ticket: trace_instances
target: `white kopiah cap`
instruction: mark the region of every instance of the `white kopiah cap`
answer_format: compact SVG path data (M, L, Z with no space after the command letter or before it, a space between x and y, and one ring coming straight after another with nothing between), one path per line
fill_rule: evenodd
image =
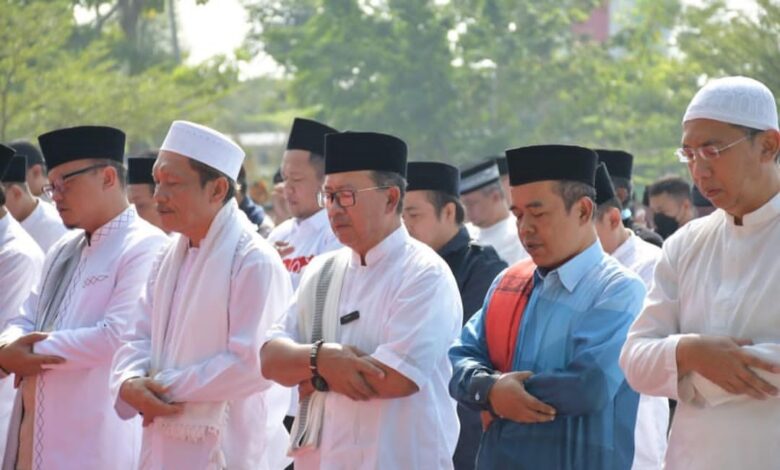
M766 85L754 79L741 76L735 76L716 79L710 81L696 93L689 105L683 118L683 123L695 119L705 118L761 130L778 129L778 118L776 101L772 93Z
M161 148L163 150L177 153L207 165L223 173L235 181L238 175L245 156L244 151L235 143L226 136L210 128L194 123L186 121L174 121L171 126Z

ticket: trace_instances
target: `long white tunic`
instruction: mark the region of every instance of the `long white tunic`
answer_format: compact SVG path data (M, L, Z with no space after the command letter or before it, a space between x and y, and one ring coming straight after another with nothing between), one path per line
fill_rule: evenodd
M662 468L667 446L667 433L669 421L669 404L667 398L641 394L638 408L635 432L635 450L632 470L657 470ZM615 250L612 254L619 262L640 276L649 290L652 284L654 271L662 252L660 248L641 239L631 231L629 238Z
M683 335L723 335L750 339L757 344L780 344L780 322L777 315L780 302L780 265L776 254L780 240L780 193L762 207L744 217L742 226L735 225L733 217L720 210L707 217L688 223L665 242L662 257L656 268L654 283L642 312L632 327L621 355L621 364L632 387L643 393L678 399L666 459L666 469L757 469L774 467L780 459L780 403L776 399L758 400L746 398L707 408L684 400L681 394L688 375L678 381L676 346ZM780 362L780 354L773 358Z
M497 252L500 258L510 265L529 257L520 240L518 235L515 215L510 214L509 216L493 225L485 228L480 228L468 223L467 227L474 240L479 244L485 246L492 246Z
M257 234L246 232L240 242L233 262L228 310L229 338L224 352L187 368L162 370L163 382L170 387L168 394L173 402L228 402L227 426L220 442L212 435L207 435L206 442L188 442L166 436L154 424L144 428L141 464L143 470L205 469L215 449L223 453L229 470L274 470L284 468L288 461L285 455L288 435L282 423L289 400L289 390L263 378L259 356L260 346L271 325L283 319L284 311L291 301L292 290L288 276L275 250ZM152 346L151 317L157 271L155 267L138 306L135 325L123 339L126 344L116 353L112 389L116 396L122 382L130 378L148 376ZM191 269L196 257L210 255L195 248L190 248L180 270L171 310L175 313L182 298L177 295L192 273ZM117 396L115 403L116 412L124 419L136 416L138 412ZM191 325L193 341L210 332L197 330L197 325ZM170 316L170 329L177 322L188 322L186 317Z
M33 444L33 469L135 469L140 445L140 422L136 420L124 422L115 415L108 385L112 357L119 346L119 335L126 329L156 254L169 240L161 231L141 219L131 206L93 233L89 244L85 245L61 306L61 312L54 331L50 332L48 338L34 345L34 353L62 356L67 362L52 367L36 377ZM38 288L26 302L23 314L12 320L1 336L4 343L34 330L37 313ZM49 269L62 244L80 233L73 231L61 239L47 254L44 273Z
M67 231L56 209L53 205L42 200L38 199L36 207L30 215L21 222L21 226L27 231L38 244L46 254L50 247L60 239Z
M267 239L272 243L279 241L288 243L294 250L282 258L293 282L293 286L296 290L305 267L318 255L343 247L331 229L326 210L322 210L305 219L292 218L285 221L273 229Z
M340 343L355 346L413 381L420 388L417 393L398 399L374 399L360 403L338 393L327 393L321 442L317 450L295 459L295 469L420 470L452 468L452 456L460 430L454 401L449 397L448 386L452 371L447 355L448 348L460 332L462 308L456 283L447 265L432 249L410 237L403 225L366 254L366 265L361 265L360 256L353 252L344 280L338 310L339 318L358 310L359 318L339 327ZM270 338L287 337L303 343L309 342L309 338L298 338L296 302L287 311L286 324L277 324ZM320 258L313 261L305 276L321 268Z
M0 219L0 329L10 319L18 315L22 306L38 283L43 268L44 254L34 241L8 213ZM6 377L0 381L0 457L4 452L8 428L16 392L13 386L13 377Z

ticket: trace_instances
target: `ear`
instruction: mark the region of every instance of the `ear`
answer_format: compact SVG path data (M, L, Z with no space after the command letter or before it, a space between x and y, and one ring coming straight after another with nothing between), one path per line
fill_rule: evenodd
M593 216L593 212L595 209L595 205L593 201L588 197L584 197L579 200L578 205L578 216L581 224L587 224L592 223Z
M392 213L396 211L397 207L401 203L400 190L398 187L393 186L393 187L388 188L387 192L388 196L388 199L386 207L386 213Z
M442 212L442 215L445 221L449 223L455 223L456 211L456 206L454 202L450 202L444 205Z
M228 191L230 182L224 177L220 177L212 182L213 184L211 193L209 197L209 202L217 203L221 203L224 199Z
M780 132L770 129L765 131L760 143L761 147L761 162L774 162L778 153L780 150Z
M118 174L116 169L112 166L108 166L104 168L103 175L103 188L109 188L117 184L118 184Z
M609 220L609 225L612 230L616 229L622 222L621 212L617 208L613 208L608 212Z

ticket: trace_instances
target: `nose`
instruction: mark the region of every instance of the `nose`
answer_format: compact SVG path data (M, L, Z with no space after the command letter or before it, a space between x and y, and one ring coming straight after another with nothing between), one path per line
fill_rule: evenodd
M163 190L161 185L157 184L159 185L155 185L155 188L153 194L153 200L157 203L167 200L167 193Z
M712 171L711 164L705 160L700 158L696 158L695 160L689 163L689 171L695 182L703 178L707 178L712 175Z

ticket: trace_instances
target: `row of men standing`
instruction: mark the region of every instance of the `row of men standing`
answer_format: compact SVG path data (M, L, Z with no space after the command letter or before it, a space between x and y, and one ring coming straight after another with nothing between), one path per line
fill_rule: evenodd
M60 239L47 254L40 281L28 281L29 298L1 335L0 366L19 385L4 462L4 468L283 468L286 445L281 419L290 402L277 382L301 392L288 450L299 468L450 468L485 468L660 468L666 444L667 397L681 400L684 419L675 420L666 465L670 468L759 468L776 456L770 442L777 437L776 425L755 420L772 414L776 406L756 399L776 395L775 333L769 314L772 293L765 288L749 299L735 298L736 288L770 286L778 274L770 265L759 280L742 257L776 239L780 180L775 159L779 145L775 99L764 86L746 78L712 81L695 96L684 119L683 147L678 153L703 191L722 210L680 232L661 253L623 224L621 200L596 152L577 146L533 146L507 150L512 216L524 259L507 266L492 249L471 243L458 198L473 180L442 162L406 162L406 145L396 137L378 133L340 132L310 121L296 119L282 166L288 203L295 217L270 234L274 249L238 209L232 193L244 153L220 133L188 122L174 122L154 165L155 202L163 227L179 234L172 239L138 218L124 196L123 135L113 128L83 127L54 131L38 139L51 172L49 188L65 226L80 229ZM756 441L737 448L720 440L753 435ZM475 173L487 187L499 170ZM714 307L706 295L715 287L724 306ZM699 246L682 266L679 249ZM458 416L449 395L459 402Z

